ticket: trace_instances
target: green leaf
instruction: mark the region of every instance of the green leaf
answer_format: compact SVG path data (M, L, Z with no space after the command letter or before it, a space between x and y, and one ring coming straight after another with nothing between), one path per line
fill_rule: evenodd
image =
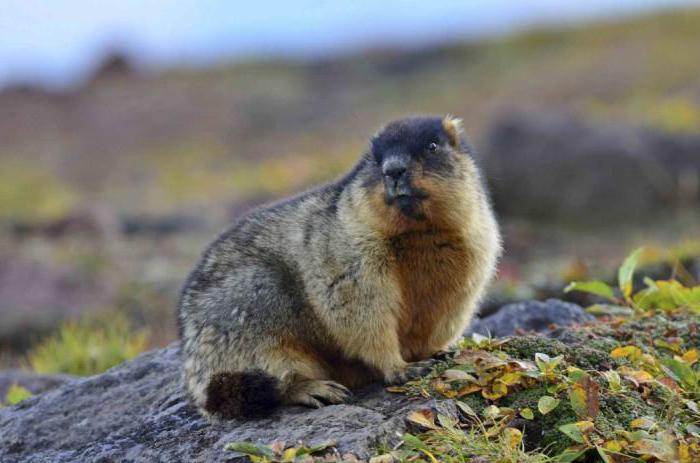
M604 315L611 316L631 316L634 312L631 308L610 304L595 304L585 309L588 313L596 316L600 316Z
M534 418L534 414L531 408L525 408L520 411L520 415L524 418L528 420L533 420Z
M630 297L632 292L632 282L635 269L636 268L639 256L643 250L643 248L638 248L625 259L618 272L618 284L620 289L625 297Z
M257 456L261 457L274 458L274 453L270 447L266 445L261 445L248 442L232 442L225 445L224 450L230 451L234 451L245 454L249 456Z
M589 421L579 421L581 422L572 423L560 426L558 429L570 438L576 442L583 444L587 443L584 433L589 431L593 429L593 423Z
M689 365L684 362L671 358L666 358L662 360L663 367L664 366L671 377L679 381L687 388L693 389L698 386L698 383L700 375L696 374Z
M8 390L5 398L5 402L9 405L15 405L32 396L32 393L24 387L14 384L13 383Z
M614 290L605 282L597 280L582 282L572 282L563 290L566 292L577 291L586 292L614 300Z
M312 445L307 447L303 446L297 451L297 456L310 455L324 451L329 448L335 446L335 441L326 441L318 444Z
M586 448L581 449L576 447L577 448L570 448L565 450L561 453L554 457L554 461L558 463L571 463L576 461L586 453L588 449Z
M607 453L604 449L599 446L596 445L596 449L599 455L604 463L614 463L614 461Z
M538 409L541 414L545 415L556 409L560 402L561 401L550 396L542 396L538 402Z
M456 403L458 408L462 411L465 415L473 417L478 417L477 413L467 404L461 401L457 401Z

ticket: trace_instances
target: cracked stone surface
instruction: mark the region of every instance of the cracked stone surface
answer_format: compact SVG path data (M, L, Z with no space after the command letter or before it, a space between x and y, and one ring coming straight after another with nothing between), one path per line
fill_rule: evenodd
M452 414L453 402L415 399L388 393L379 384L356 392L350 403L315 409L296 407L282 407L268 418L244 422L232 421L210 425L186 400L180 385L180 360L177 347L173 345L168 348L152 351L94 377L70 379L58 387L14 406L0 410L0 463L27 462L187 462L244 461L240 455L222 450L225 444L232 441L249 441L266 444L276 440L293 444L300 440L312 445L334 439L340 454L351 453L361 458L367 458L382 440L393 445L405 429L405 417L412 409L429 407L440 409L441 413ZM552 322L561 326L589 319L579 306L554 300L543 302L533 301L505 306L497 315L474 322L493 333L511 334L516 327L547 330Z
M398 395L387 393L378 385L357 392L351 403L314 410L298 407L282 408L268 418L245 422L232 421L211 426L187 401L180 387L180 362L177 347L173 346L150 352L97 376L69 381L58 388L0 412L0 462L80 462L236 461L241 459L235 453L222 451L225 443L242 440L265 443L277 440L293 443L302 439L308 443L318 443L331 439L335 440L341 453L351 451L362 458L368 456L374 446L382 439L394 440L404 429L404 415L413 408L426 405L426 401L411 401Z

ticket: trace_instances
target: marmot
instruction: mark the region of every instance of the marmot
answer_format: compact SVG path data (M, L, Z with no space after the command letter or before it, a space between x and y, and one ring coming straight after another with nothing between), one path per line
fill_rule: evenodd
M447 117L413 117L389 123L372 138L369 148L349 173L332 183L251 212L209 246L182 290L178 317L186 390L203 414L210 418L248 418L267 414L279 404L301 404L314 407L346 401L350 389L380 380L392 385L412 377L412 365L445 348L461 335L495 270L500 251L500 235L485 187L458 119Z

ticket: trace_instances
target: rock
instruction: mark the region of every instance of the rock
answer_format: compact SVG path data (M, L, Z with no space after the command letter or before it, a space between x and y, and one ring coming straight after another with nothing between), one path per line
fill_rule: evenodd
M150 352L97 376L72 380L55 389L14 406L0 410L0 459L3 463L22 462L126 461L135 462L170 461L235 461L236 454L222 450L225 444L232 441L249 441L267 443L278 440L292 444L301 439L308 443L318 443L331 439L335 440L341 453L351 452L360 457L367 457L381 440L395 441L398 433L405 429L404 417L411 410L431 403L423 400L413 401L402 396L388 393L379 385L357 392L352 403L315 409L296 407L282 408L269 418L246 422L233 421L212 425L199 415L186 399L180 386L180 360L177 347L171 347Z
M18 385L25 388L35 395L39 394L59 386L70 380L75 378L75 376L59 374L40 374L29 371L17 369L0 371L0 401L6 394L9 388L13 385Z
M578 305L553 299L542 302L538 301L530 301L508 304L494 314L481 319L474 320L464 334L468 336L475 333L497 337L510 336L516 334L516 330L531 331L546 333L550 332L550 327L562 327L593 320L596 318L587 313Z
M170 461L242 461L239 454L223 451L225 443L240 441L267 444L277 440L293 444L300 440L312 445L334 439L340 454L351 453L361 458L368 458L380 443L394 444L406 429L406 417L410 411L421 408L430 408L449 416L458 413L453 402L411 398L387 392L378 384L356 392L351 403L320 408L283 407L267 418L244 422L234 421L212 424L206 421L186 399L180 383L181 363L177 347L173 345L164 349L152 351L97 376L70 380L58 387L14 406L0 409L0 459L3 463L22 462L124 461L135 462ZM528 302L508 305L496 314L474 323L469 331L485 333L488 328L494 335L512 335L517 327L527 330L547 330L550 324L566 325L591 319L579 306L554 300L543 302ZM540 336L517 337L512 340L524 340L516 347L530 358L537 352L579 354L583 349L568 347L562 341L566 336L562 335L558 341ZM596 351L591 364L606 365L606 353ZM571 341L579 344L582 339L576 338Z
M497 211L503 216L588 224L646 220L652 214L665 214L682 209L700 211L700 136L672 134L650 129L611 124L590 125L568 115L541 113L522 113L507 116L496 123L489 134L483 162Z

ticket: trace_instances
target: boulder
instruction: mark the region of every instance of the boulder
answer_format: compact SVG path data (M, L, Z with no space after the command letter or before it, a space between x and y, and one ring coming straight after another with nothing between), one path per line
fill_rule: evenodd
M489 133L482 162L491 188L496 209L504 217L517 217L530 219L606 225L611 221L641 222L652 214L666 214L679 210L700 211L700 136L665 133L657 130L613 124L598 125L586 123L570 115L553 113L515 113L498 120Z
M468 336L474 333L499 337L511 336L523 332L533 331L547 334L559 327L563 327L594 320L595 318L578 305L554 299L550 299L544 302L538 301L529 301L509 304L503 307L494 314L481 319L475 319L464 333Z
M181 363L177 345L163 349L152 351L97 376L71 380L52 390L0 411L0 459L3 463L24 462L84 462L223 461L243 461L240 455L223 449L225 444L234 441L247 441L262 444L283 441L291 445L301 440L310 445L334 440L339 454L349 453L365 459L382 443L395 444L406 428L405 417L411 410L430 407L450 415L455 403L413 398L389 393L379 384L356 392L350 403L315 409L283 406L268 418L246 421L231 421L210 425L188 401L181 387ZM477 322L474 326L489 327L492 333L511 334L520 322L525 329L546 329L552 323L562 324L590 318L577 306L553 300L509 305L496 315ZM502 311L510 322L493 322Z
M235 440L268 443L274 441L319 443L329 440L337 441L338 452L351 452L360 457L367 457L382 440L395 440L404 429L404 417L413 407L426 406L426 401L411 401L402 396L388 393L379 385L357 392L351 403L315 409L284 407L268 418L245 422L232 421L211 425L189 404L180 386L180 360L177 347L173 346L150 352L97 376L70 381L58 388L27 400L16 406L0 410L0 459L3 463L20 462L108 462L119 461L142 462L165 461L233 461L239 458L236 453L224 451L225 444Z

